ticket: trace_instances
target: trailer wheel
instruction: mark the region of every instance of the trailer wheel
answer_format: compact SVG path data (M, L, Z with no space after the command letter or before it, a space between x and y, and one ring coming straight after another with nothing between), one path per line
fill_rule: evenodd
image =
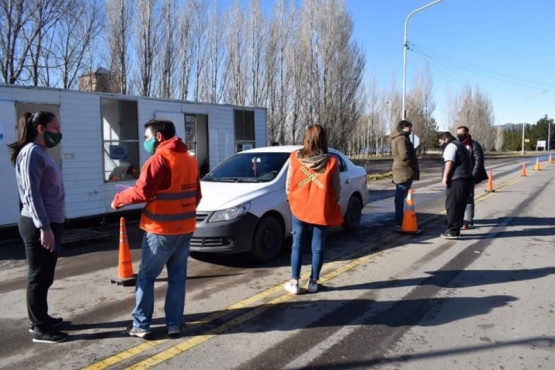
M280 221L273 216L265 216L257 225L253 238L253 244L250 253L256 259L261 262L267 262L277 257L282 247L284 239L283 230Z

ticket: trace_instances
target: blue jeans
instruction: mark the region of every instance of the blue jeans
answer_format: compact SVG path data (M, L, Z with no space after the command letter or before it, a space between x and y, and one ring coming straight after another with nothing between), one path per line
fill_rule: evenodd
M394 201L395 203L395 224L400 225L402 224L404 212L404 203L410 189L413 181L411 180L402 183L396 184L396 189Z
M165 318L168 331L178 331L182 323L185 303L185 289L187 273L187 263L190 247L191 234L173 235L169 236L154 234L146 232L143 238L141 263L136 286L136 305L132 313L133 321L132 325L149 331L154 308L154 283L165 265L168 273L168 284L165 302Z
M323 265L324 257L324 250L328 226L314 225L301 221L292 214L292 231L293 237L291 257L291 261L292 279L299 279L302 262L302 255L304 248L309 241L312 233L311 243L312 257L312 269L310 279L313 280L318 280L320 276L320 272Z
M468 198L465 211L464 218L464 223L473 224L474 218L474 212L475 208L474 195L475 191L474 186L473 186Z

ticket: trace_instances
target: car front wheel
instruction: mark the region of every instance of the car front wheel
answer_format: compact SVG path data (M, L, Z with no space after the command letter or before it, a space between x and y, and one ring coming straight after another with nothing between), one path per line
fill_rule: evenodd
M360 224L361 218L362 208L362 204L360 200L356 195L352 195L348 202L347 209L344 216L344 222L343 227L347 229L352 229L356 228Z
M280 221L273 216L266 216L261 220L256 228L253 239L253 245L250 252L253 257L259 261L266 262L276 258L282 247L284 239L283 231Z

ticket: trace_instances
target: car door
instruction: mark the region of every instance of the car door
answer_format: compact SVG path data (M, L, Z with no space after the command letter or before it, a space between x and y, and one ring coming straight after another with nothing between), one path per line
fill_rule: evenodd
M348 202L350 197L353 192L353 187L352 174L348 170L348 166L344 159L338 153L330 152L338 161L338 165L340 172L340 178L341 190L340 203L343 213L346 211Z

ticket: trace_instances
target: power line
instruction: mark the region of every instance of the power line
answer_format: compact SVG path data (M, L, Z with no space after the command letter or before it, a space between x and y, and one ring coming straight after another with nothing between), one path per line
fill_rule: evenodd
M473 64L453 58L447 55L439 53L433 50L411 44L410 50L420 57L437 67L437 63L431 63L432 61L440 64L457 68L492 79L511 84L538 89L555 89L555 84L551 84L539 81L524 78L506 73L502 73L497 70ZM454 76L459 76L455 74Z

